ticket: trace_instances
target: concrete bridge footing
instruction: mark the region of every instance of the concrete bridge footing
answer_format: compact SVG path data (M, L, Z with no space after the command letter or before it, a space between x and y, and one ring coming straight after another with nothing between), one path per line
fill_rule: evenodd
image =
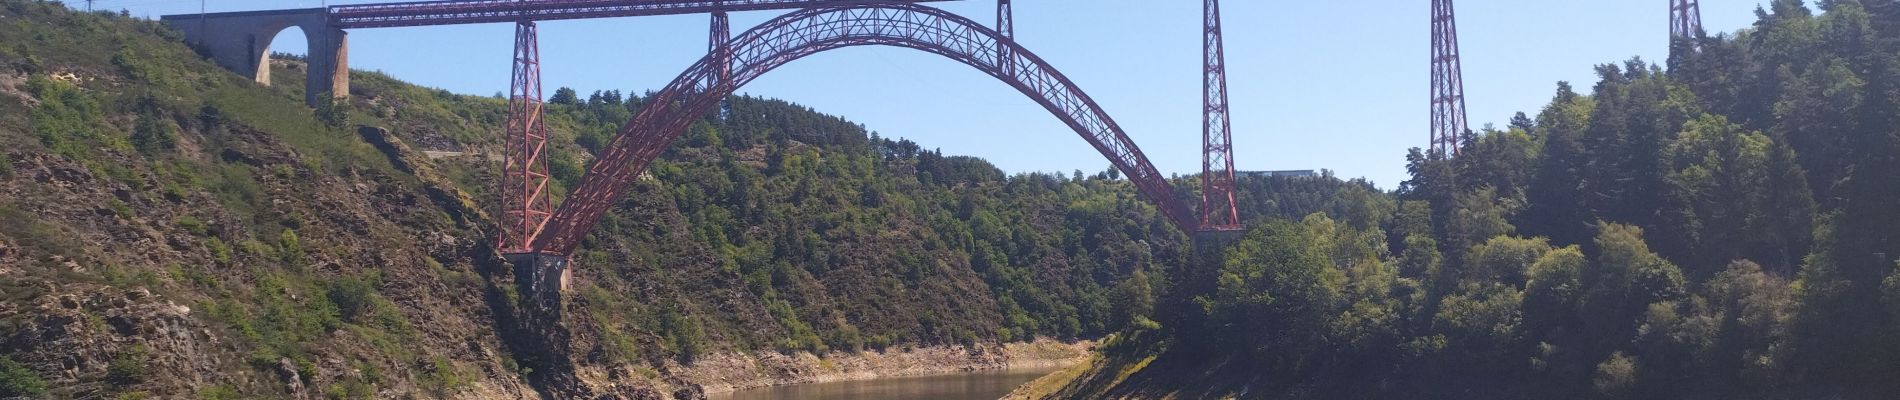
M561 296L567 288L571 277L568 258L563 255L539 253L504 254L514 270L516 281L521 293L534 303L547 311L559 312Z

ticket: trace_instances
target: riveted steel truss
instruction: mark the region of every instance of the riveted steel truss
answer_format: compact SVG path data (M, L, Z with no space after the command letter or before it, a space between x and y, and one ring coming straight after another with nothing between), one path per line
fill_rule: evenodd
M332 26L345 29L442 25L664 15L695 14L728 11L778 10L825 6L845 6L900 2L930 2L951 0L449 0L435 1L340 5L327 7Z
M1458 154L1460 137L1468 130L1464 87L1462 79L1462 69L1453 0L1432 0L1432 68L1431 95L1432 113L1429 151L1447 157Z
M509 116L504 137L504 162L498 191L502 200L501 220L497 240L497 249L505 254L531 253L537 251L532 246L533 238L540 234L551 214L548 162L548 135L542 116L543 107L538 46L538 30L534 22L524 21L517 24L516 47L509 106Z
M845 47L877 45L910 48L944 56L983 71L1019 90L1054 114L1111 161L1168 220L1183 231L1194 232L1200 228L1196 217L1116 122L1072 82L1034 54L994 31L966 18L937 9L914 4L892 3L875 5L809 8L774 19L729 40L730 58L714 54L701 59L662 90L626 124L586 172L584 179L554 214L545 231L533 242L537 250L565 255L574 250L596 222L623 196L637 175L692 123L704 116L739 87L776 68L809 55ZM720 79L721 71L729 71L730 79Z
M1704 33L1702 26L1698 0L1671 0L1671 37L1675 39L1694 39L1702 37Z
M1679 55L1678 52L1697 53L1701 50L1701 40L1705 34L1702 25L1700 8L1698 0L1670 0L1671 30L1671 46L1672 58Z
M1235 181L1226 73L1219 0L1204 0L1204 92L1202 200L1199 229L1205 231L1233 231L1241 228L1234 192Z

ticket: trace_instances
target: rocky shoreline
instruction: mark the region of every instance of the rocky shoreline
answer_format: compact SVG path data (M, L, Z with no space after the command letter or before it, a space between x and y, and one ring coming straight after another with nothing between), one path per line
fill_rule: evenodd
M701 386L705 393L722 393L755 388L786 385L866 380L1012 368L1041 368L1066 366L1086 360L1096 344L1092 341L1064 342L1046 338L1028 342L966 346L935 346L819 355L803 352L788 355L772 352L758 354L724 353L706 356L689 365L668 365L669 369L685 380Z

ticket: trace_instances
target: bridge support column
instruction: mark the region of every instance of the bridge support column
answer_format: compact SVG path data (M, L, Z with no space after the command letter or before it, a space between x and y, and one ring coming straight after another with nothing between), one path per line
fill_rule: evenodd
M997 56L999 69L1006 75L1015 76L1016 72L1013 63L1014 55L1010 51L1010 44L1004 41L1013 41L1013 7L1010 0L997 0L997 22L996 29L999 33L1000 39L997 44Z
M548 190L551 180L548 168L549 137L543 118L543 103L538 52L538 28L533 21L517 22L516 48L512 72L508 118L503 135L504 149L503 171L497 193L502 204L496 247L505 254L524 254L539 253L533 242L542 230L552 210Z
M1431 103L1432 107L1429 155L1437 155L1449 158L1457 156L1461 148L1461 137L1468 132L1465 94L1462 79L1461 54L1456 27L1455 8L1452 0L1432 0L1432 8Z
M568 258L563 255L544 253L517 253L504 255L514 269L516 281L523 296L543 311L559 312L562 296L571 278Z
M305 98L308 105L316 106L319 95L329 93L337 97L346 97L349 92L347 31L330 26L325 8L242 12L164 16L162 21L185 34L186 41L221 67L265 85L270 83L269 53L272 42L285 28L297 27L304 33L308 42L306 89Z
M323 33L307 33L311 38L307 56L306 103L313 106L320 100L318 96L327 93L334 98L348 98L350 86L348 59L348 33L344 30L326 27L318 29Z
M1224 53L1224 47L1219 0L1205 0L1204 5L1204 97L1202 200L1199 231L1236 231L1242 228L1236 205L1233 150Z
M732 78L732 54L730 46L730 28L728 14L724 11L716 11L711 14L711 20L709 34L709 51L717 65L715 86L722 87L729 84ZM722 122L730 117L731 105L729 98L722 98L720 103L719 118Z

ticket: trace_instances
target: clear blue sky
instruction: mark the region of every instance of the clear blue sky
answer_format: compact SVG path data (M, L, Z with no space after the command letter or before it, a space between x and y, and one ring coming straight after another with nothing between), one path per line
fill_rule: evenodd
M1227 0L1224 7L1237 166L1241 170L1332 169L1343 177L1366 177L1389 190L1405 178L1403 154L1426 141L1428 113L1429 0L1355 2ZM896 48L852 48L812 56L767 75L741 91L796 102L861 123L887 136L907 137L945 153L981 156L1007 171L1101 171L1109 164L1063 124L1013 89L966 66L922 52ZM1016 0L1017 39L1066 74L1105 107L1164 173L1195 173L1200 169L1200 2L1189 0ZM1555 82L1566 79L1585 89L1594 81L1592 65L1638 57L1658 63L1666 59L1667 0L1522 1L1518 0L1463 0L1457 4L1472 128L1505 123L1515 111L1534 113L1552 96ZM545 84L583 90L616 89L638 92L661 87L705 53L705 15L546 22L541 29ZM403 80L469 94L488 95L508 89L512 25L485 25L356 30L351 33L351 67L387 72ZM1751 24L1756 1L1703 1L1704 24L1712 32L1728 32ZM198 0L99 0L97 8L130 10L136 17L198 12ZM212 12L322 6L319 0L206 0ZM974 0L933 4L986 23L994 20L994 1ZM303 53L302 33L292 28L279 36L273 50ZM776 15L773 11L734 14L734 34Z

